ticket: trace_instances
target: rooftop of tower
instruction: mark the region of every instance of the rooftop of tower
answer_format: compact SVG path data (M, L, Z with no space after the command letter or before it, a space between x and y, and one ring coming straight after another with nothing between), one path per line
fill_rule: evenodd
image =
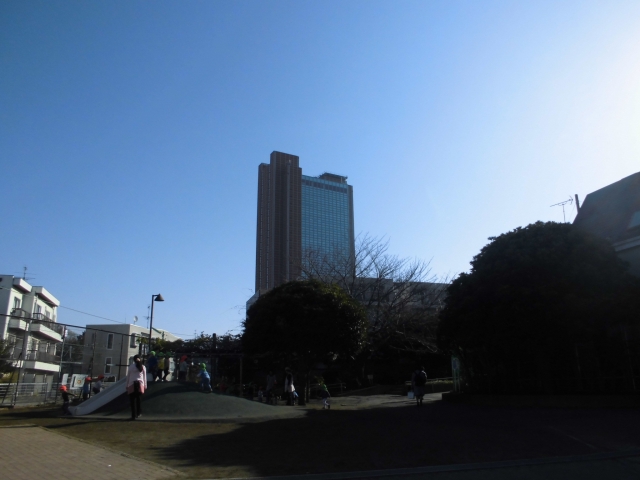
M335 174L327 172L326 172L322 174L317 178L337 183L347 184L347 181L348 177Z

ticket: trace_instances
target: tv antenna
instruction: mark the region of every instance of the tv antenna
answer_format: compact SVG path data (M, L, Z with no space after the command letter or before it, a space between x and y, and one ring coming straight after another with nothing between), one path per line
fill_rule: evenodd
M133 323L134 325L137 324L138 320L138 316L134 316L133 319Z
M22 270L22 279L26 281L34 279L36 277L28 277L27 275L28 267L25 265Z
M565 201L561 202L551 205L551 207L558 206L562 206L563 216L563 222L566 223L565 209L565 205L569 204L573 204L573 199L570 195L569 198L569 199Z

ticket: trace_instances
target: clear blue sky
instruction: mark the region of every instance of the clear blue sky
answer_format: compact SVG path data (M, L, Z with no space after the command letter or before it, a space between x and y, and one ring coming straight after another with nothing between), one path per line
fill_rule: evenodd
M550 205L597 189L640 170L640 2L386 1L74 2L6 0L0 3L0 167L3 199L0 273L17 274L26 264L36 277L31 283L45 286L66 306L119 321L146 316L151 294L162 293L166 300L155 309L155 326L191 336L195 330L220 333L238 328L254 286L257 168L275 150L299 155L304 174L316 175L326 171L347 175L354 188L356 231L389 238L394 254L431 260L435 274L463 272L489 237L538 220L562 221L562 209ZM80 325L102 321L61 309L58 320Z

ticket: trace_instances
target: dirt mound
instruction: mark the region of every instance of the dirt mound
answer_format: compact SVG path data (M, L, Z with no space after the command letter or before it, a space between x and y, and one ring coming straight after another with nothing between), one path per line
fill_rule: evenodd
M242 419L293 416L304 414L301 410L294 407L274 406L233 396L201 392L196 384L190 383L165 382L150 384L148 390L142 397L142 418L150 420ZM89 416L97 416L119 418L127 418L130 414L128 397L125 393Z

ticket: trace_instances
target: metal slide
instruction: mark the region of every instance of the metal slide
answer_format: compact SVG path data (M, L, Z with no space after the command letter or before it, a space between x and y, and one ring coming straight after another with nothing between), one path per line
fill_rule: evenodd
M78 416L87 415L91 413L126 393L126 376L113 384L99 393L91 396L90 398L76 406L70 406L69 409L73 416Z

